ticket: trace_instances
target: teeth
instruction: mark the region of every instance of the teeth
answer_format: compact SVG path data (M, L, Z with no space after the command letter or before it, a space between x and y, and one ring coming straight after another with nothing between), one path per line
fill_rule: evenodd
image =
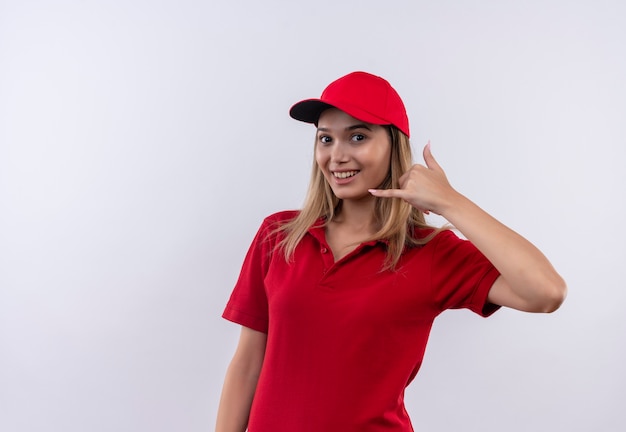
M349 171L347 172L334 172L333 174L336 178L343 179L354 176L355 175L359 172L357 171Z

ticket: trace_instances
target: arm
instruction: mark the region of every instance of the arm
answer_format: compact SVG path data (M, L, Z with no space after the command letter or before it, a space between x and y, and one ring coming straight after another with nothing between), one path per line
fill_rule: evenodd
M375 196L400 198L426 213L431 211L444 217L478 248L502 275L494 283L489 293L488 300L492 303L530 312L551 312L557 309L564 300L566 293L565 283L544 255L527 240L498 221L451 187L442 169L431 154L429 144L424 149L424 159L427 166L415 165L400 178L401 189L377 190L369 191Z
M217 417L216 432L244 432L247 427L250 410L256 387L264 358L267 336L266 334L243 326L237 349L228 368L224 382Z

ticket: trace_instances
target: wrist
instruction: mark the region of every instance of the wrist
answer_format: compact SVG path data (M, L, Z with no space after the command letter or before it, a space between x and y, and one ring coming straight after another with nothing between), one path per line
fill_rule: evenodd
M465 196L453 189L451 191L441 203L438 209L433 209L433 212L438 214L451 221L450 218L455 216L454 215L458 209L463 207L469 200Z

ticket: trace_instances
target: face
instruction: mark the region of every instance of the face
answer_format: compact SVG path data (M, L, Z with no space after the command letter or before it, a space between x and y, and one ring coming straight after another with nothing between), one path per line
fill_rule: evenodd
M385 179L389 171L391 154L391 142L386 128L382 126L369 124L359 120L338 109L331 108L324 111L319 118L315 150L315 156L317 163L336 196L340 199L347 200L360 200L373 198L368 189L377 188Z

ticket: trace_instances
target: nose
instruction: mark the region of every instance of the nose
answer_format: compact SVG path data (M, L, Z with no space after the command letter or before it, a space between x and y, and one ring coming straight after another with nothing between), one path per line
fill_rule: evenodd
M330 155L332 162L337 163L347 162L349 158L346 147L345 143L341 142L342 141L337 141L332 147Z

